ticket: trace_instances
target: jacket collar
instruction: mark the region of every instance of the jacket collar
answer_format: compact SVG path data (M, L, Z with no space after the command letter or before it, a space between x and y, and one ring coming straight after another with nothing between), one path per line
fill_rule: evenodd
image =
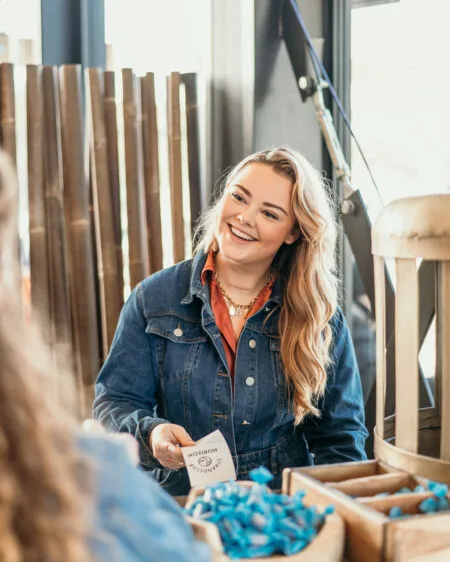
M196 254L193 258L191 264L191 272L189 286L188 290L186 294L181 301L181 304L191 304L194 296L198 296L204 287L201 282L201 275L207 258L207 254L202 251Z
M200 296L201 291L205 292L206 288L201 282L201 274L205 265L207 257L207 254L202 251L196 254L192 260L191 265L191 273L188 291L181 301L181 304L191 304L194 296ZM270 299L270 301L279 304L281 303L282 289L280 277L278 275L275 281Z

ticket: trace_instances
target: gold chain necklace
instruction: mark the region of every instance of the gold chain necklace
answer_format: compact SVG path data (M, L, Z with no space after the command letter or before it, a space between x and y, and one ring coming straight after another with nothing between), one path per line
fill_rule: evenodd
M227 292L225 288L215 273L214 272L214 277L225 299L228 303L228 309L230 317L239 316L244 316L244 319L253 307L263 290L268 286L271 281L272 277L272 269L269 274L268 280L256 296L246 305L241 304L237 303L231 299Z

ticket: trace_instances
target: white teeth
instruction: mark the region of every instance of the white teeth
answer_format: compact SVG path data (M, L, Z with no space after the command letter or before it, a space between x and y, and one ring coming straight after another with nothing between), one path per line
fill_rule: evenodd
M245 240L250 241L255 241L255 238L252 237L244 233L239 230L235 229L234 227L230 226L230 228L233 234Z

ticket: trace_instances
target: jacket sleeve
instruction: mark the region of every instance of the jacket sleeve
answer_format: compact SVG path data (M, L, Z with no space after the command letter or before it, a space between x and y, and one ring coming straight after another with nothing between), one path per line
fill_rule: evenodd
M78 440L80 449L89 462L87 466L89 478L83 479L93 484L90 493L92 506L90 510L89 541L90 548L96 560L107 562L117 561L138 562L154 561L163 562L208 562L212 559L209 548L205 543L195 540L192 530L175 500L154 481L131 463L121 444L114 442L103 435L81 435Z
M331 322L333 333L333 339L331 353L331 362L327 370L327 384L325 393L319 404L321 414L320 418L307 417L298 427L304 434L311 452L314 456L314 464L323 464L366 460L366 455L364 445L368 434L365 425L364 403L359 372L349 329L342 312L339 308Z
M117 432L127 432L134 435L139 444L140 463L147 469L162 468L159 462L155 459L149 446L149 436L154 427L162 423L170 423L165 419L158 417L158 407L157 394L159 389L158 370L151 350L150 337L145 333L146 323L142 301L142 287L140 283L131 293L121 312L116 331L108 356L98 376L95 388L95 397L93 405L93 417L109 430Z

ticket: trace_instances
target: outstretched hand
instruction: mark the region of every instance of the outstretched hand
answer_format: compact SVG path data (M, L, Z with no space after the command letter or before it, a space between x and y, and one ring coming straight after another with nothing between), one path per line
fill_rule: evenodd
M183 427L175 424L167 424L159 424L153 429L150 435L149 442L151 448L154 456L163 466L172 470L177 470L185 466L181 451L181 447L195 445L195 443Z

